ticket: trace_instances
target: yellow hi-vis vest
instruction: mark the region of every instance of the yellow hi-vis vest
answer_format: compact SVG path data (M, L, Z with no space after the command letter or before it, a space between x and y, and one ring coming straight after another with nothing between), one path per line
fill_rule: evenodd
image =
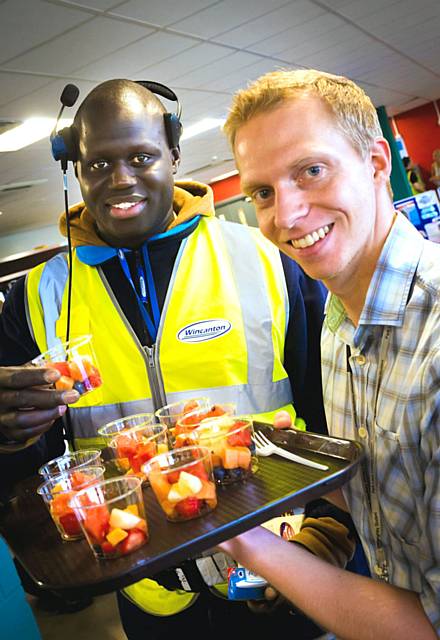
M202 218L196 230L182 241L175 263L161 316L156 343L151 347L143 347L123 314L100 267L91 267L81 262L74 250L73 266L70 337L91 334L103 382L101 387L84 396L70 408L75 445L82 448L102 443L96 435L99 427L112 420L139 412L150 412L166 404L192 396L207 395L214 402L236 402L238 414L253 414L261 420L269 419L277 410L287 409L295 419L289 379L283 366L284 344L289 314L288 296L279 252L256 229L211 218ZM68 265L64 253L33 269L27 276L27 314L31 332L42 353L66 338ZM194 594L167 591L170 606L165 605L163 591L155 598L156 582L146 579L132 586L136 594L130 594L142 608L157 615L170 615L187 607ZM139 596L139 585L145 583L145 598Z

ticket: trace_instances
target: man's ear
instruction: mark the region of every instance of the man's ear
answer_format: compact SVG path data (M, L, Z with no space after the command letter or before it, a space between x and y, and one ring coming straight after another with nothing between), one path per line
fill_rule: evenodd
M386 139L378 136L374 141L370 149L370 156L373 168L373 176L374 180L377 184L382 183L387 184L390 178L392 166L390 147Z
M176 174L180 163L181 157L180 148L176 147L171 149L171 155L173 170L173 174Z

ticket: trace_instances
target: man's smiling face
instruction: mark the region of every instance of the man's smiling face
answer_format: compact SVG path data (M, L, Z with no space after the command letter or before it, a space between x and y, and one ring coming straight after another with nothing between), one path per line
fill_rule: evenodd
M243 190L254 202L261 231L285 253L294 259L311 277L323 280L330 289L342 286L359 270L370 269L372 260L376 260L377 235L382 234L381 221L377 218L376 203L377 189L387 182L383 171L382 143L374 143L365 160L339 128L329 108L319 97L302 95L270 110L256 115L238 129L235 140L234 150Z
M123 247L137 247L148 237L164 231L172 220L173 180L174 166L172 156L166 140L162 112L150 104L146 104L135 93L125 92L117 99L112 100L101 109L87 109L80 119L79 136L79 158L76 168L83 198L87 208L94 219L100 235L109 245Z

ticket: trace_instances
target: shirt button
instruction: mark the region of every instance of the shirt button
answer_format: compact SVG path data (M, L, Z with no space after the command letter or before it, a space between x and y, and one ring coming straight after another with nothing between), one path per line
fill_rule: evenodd
M363 439L367 438L368 434L368 432L366 428L364 427L360 427L358 431L359 437Z
M366 362L366 358L365 356L361 354L356 357L356 360L357 364L361 365L361 366L365 364Z

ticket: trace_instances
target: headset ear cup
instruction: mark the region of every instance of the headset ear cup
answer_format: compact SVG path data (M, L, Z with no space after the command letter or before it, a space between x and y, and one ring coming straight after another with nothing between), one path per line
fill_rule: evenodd
M71 127L66 127L57 133L51 140L52 154L55 160L73 161L72 162L77 160L77 154L76 131Z
M167 139L170 149L179 148L179 142L182 132L182 125L177 115L178 114L166 113L164 116L164 122Z
M60 132L64 140L66 149L67 160L74 162L78 159L77 142L77 137L76 130L72 127L65 127Z

